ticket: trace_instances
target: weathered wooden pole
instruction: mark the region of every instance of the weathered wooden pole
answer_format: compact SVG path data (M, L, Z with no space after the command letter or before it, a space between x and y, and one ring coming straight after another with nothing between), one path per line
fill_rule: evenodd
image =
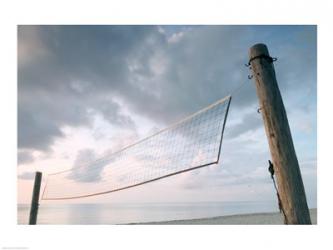
M41 182L42 177L42 173L40 172L36 172L34 184L33 191L32 199L31 204L30 214L29 221L29 225L35 225L37 221L38 208L39 204L39 198Z
M249 52L250 64L255 81L257 94L259 100L260 110L262 115L269 144L272 159L277 179L278 190L281 200L282 208L285 214L285 224L311 224L311 221L304 188L297 158L293 143L288 121L285 109L276 78L273 64L273 60L270 56L266 45L262 44L256 44L250 48Z

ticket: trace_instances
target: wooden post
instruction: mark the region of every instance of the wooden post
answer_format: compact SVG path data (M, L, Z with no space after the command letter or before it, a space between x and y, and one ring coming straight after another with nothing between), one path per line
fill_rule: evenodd
M286 216L285 221L286 224L311 224L310 216L299 166L292 138L286 113L281 95L278 87L273 64L273 60L270 56L266 45L262 44L256 44L249 49L250 64L255 81L257 94L259 100L260 110L264 121L265 129L269 144L272 159L277 179L278 189L281 200L281 204Z
M31 204L30 214L29 221L29 225L35 225L37 221L38 208L39 204L39 198L41 182L42 177L42 173L40 172L36 172L34 184L33 191L32 199Z

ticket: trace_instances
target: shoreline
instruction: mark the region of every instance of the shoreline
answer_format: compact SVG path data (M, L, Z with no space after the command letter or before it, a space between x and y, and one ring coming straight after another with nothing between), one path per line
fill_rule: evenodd
M243 214L223 216L214 217L206 218L193 219L183 220L175 220L154 222L136 223L129 223L129 225L284 225L283 220L283 215L277 212L273 212L271 213L261 213ZM317 225L317 208L312 208L314 209L309 209L311 218L312 225Z

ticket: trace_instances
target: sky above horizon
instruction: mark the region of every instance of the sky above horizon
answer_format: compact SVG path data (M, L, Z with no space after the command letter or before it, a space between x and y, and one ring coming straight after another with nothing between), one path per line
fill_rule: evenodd
M275 200L275 193L267 170L270 157L261 115L257 113L258 104L253 80L248 80L249 69L244 66L248 59L248 48L259 42L267 44L271 56L279 58L274 64L281 93L283 97L310 207L316 207L317 191L317 38L316 26L176 26L18 26L18 203L30 203L33 175L36 170L42 171L44 175L78 166L84 161L93 161L108 152L112 152L149 135L206 106L232 93L239 85L244 84L233 97L227 122L221 155L221 162L217 165L193 171L139 187L111 194L74 201L83 203L100 202L214 201Z

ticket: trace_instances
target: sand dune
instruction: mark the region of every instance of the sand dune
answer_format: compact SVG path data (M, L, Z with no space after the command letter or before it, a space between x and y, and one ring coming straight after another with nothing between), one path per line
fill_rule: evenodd
M259 213L257 214L250 214L238 215L224 216L198 219L184 220L164 221L158 222L140 223L136 224L165 225L278 225L283 224L283 218L282 214L278 213ZM317 224L317 209L310 209L310 213L312 224Z

